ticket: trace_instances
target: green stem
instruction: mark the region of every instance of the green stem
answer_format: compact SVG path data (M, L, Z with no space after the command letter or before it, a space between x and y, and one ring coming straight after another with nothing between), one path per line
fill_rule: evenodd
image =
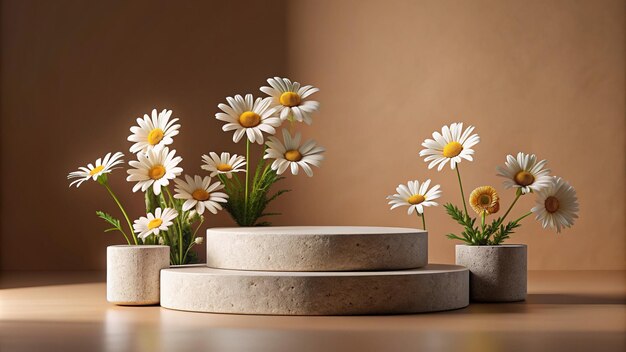
M118 199L108 184L108 182L104 182L101 184L103 184L109 193L116 203L123 214L130 230L130 233L133 238L135 245L138 245L138 241L136 236L132 225L126 212ZM123 233L129 245L131 244L127 236Z
M519 218L515 220L515 222L519 222L520 221L526 217L532 214L532 211L529 212Z
M485 228L486 212L484 209L481 214L481 236L480 234L481 240L483 240L488 241L488 237L490 236L485 236Z
M168 196L170 203L170 207L173 209L175 209L173 196L172 195L168 187L164 186L162 186L162 191L164 188Z
M249 174L250 158L249 160L250 154L250 140L246 138L246 161L245 192L245 199L244 217L247 222L248 204Z
M485 226L485 221L486 215L486 211L483 210L481 214L481 225L482 231L484 234Z
M191 238L191 241L187 249L184 254L183 263L185 259L186 260L188 253L193 246L195 245L195 241L196 235L199 229L202 225L204 221L204 217L201 217L200 223L195 230Z
M416 213L417 217L422 219L423 230L426 230L426 225L425 218L424 214L420 214L420 213L416 211Z
M516 196L514 200L510 206L501 219L500 224L499 222L498 227L504 220L510 212L520 197L521 196L521 192L517 192Z
M507 216L510 212L522 194L520 193L522 192L517 192L516 197L505 213L500 219L498 223L493 227L496 229L498 229L504 221Z
M456 167L455 167L459 183L464 207L464 209L466 216L469 216L469 214L467 210L466 202L460 174L459 168L459 164L457 163Z
M196 235L199 229L202 225L204 221L204 217L202 216L201 216L200 224L199 224L194 232L192 237L192 241L194 241L196 237Z
M195 242L192 241L188 247L184 254L184 258L186 258L190 249L194 246Z
M183 259L184 258L183 251L183 233L182 229L181 220L184 215L184 213L181 208L181 212L176 219L176 222L178 230L178 236L179 244L178 242L179 252L178 264L184 264ZM175 205L174 200L170 191L168 187L162 187L162 189L165 189L171 204L171 207L177 211L179 209L175 209Z

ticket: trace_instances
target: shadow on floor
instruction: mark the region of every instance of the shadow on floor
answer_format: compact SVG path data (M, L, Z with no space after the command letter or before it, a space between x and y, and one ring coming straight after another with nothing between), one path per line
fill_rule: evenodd
M610 304L621 305L626 304L626 296L613 295L569 294L529 294L527 298L526 302L532 304L563 304L574 305L581 304L585 305L590 304Z
M43 272L23 271L0 271L0 289L20 288L72 284L93 283L106 282L106 271L74 271L70 272L62 271L47 271Z
M461 309L444 312L440 313L452 315L459 314L499 314L526 313L539 308L543 305L622 305L626 304L626 297L618 295L580 294L529 294L526 301L516 302L471 302L469 306Z

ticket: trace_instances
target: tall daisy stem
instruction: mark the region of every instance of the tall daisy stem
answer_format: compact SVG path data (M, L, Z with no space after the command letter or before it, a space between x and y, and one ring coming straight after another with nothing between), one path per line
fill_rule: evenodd
M506 211L504 215L501 219L500 224L501 224L510 212L511 211L513 207L521 196L521 192L517 192L516 196L514 200L511 204L507 211Z
M518 222L530 215L532 214L532 211L529 212L519 218L514 221L517 222Z
M521 192L517 192L514 200L509 207L505 213L500 219L496 226L494 228L498 229L503 222L512 209L513 207L521 196L522 194ZM525 218L528 214L524 216ZM522 218L520 220L524 218L522 216Z
M459 164L457 163L456 167L455 167L459 183L464 209L466 216L469 216L469 214L467 210L466 202L460 174L459 168Z
M421 218L423 227L423 230L426 230L426 224L424 214L420 214L420 213L416 211L416 214L418 218Z
M486 238L484 239L488 240L489 235L485 236L485 225L486 215L486 211L483 210L481 214L481 233L482 233L481 237Z
M183 238L183 232L181 224L182 220L185 215L181 208L181 213L177 216L176 222L178 230L178 245L179 253L178 263L175 263L180 265L184 264L183 257L184 259ZM170 200L172 208L178 211L175 207L174 200L168 186L163 186Z
M136 235L135 235L133 227L125 210L116 196L106 181L102 183L116 203L123 214L129 227L130 233L134 241L135 245L138 245L138 241ZM131 244L129 240L125 234L124 235L129 245Z
M248 204L249 182L249 173L250 159L249 161L250 153L250 140L246 138L246 161L245 192L245 200L244 217L247 222Z

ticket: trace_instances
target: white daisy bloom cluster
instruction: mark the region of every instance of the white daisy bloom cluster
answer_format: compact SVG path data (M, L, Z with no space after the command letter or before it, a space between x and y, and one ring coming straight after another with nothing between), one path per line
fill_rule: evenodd
M85 167L79 167L79 171L70 172L67 177L69 179L77 179L70 183L70 187L74 185L78 188L83 182L88 180L91 178L94 182L102 175L109 173L115 168L114 166L125 163L120 159L124 156L120 151L115 153L107 153L104 158L98 158L94 164L90 163Z
M231 155L229 152L223 152L219 155L213 151L209 155L203 155L202 159L204 163L201 168L210 172L210 176L214 177L219 174L223 174L230 178L231 178L233 173L240 172L245 172L246 161L244 156L239 156L236 154Z
M281 125L281 121L276 115L276 109L271 107L271 98L256 98L256 101L250 93L243 97L239 95L226 98L228 104L219 103L218 107L223 111L215 115L216 119L227 123L222 127L223 131L234 131L233 140L236 143L240 141L245 134L251 143L263 144L264 141L263 132L273 135L276 131L275 128Z
M410 181L406 184L400 184L396 189L396 194L388 196L387 199L389 200L388 204L391 205L391 210L403 206L408 206L408 215L413 214L416 210L418 214L424 214L424 207L435 206L439 205L434 200L441 196L440 185L436 185L429 189L431 180L429 179L420 184L419 180Z
M168 186L170 180L172 180L182 173L183 169L177 165L183 160L181 156L175 156L176 152L175 150L170 151L168 147L157 147L148 150L146 154L141 152L137 154L137 160L128 162L132 169L127 170L128 176L126 181L133 182L137 182L133 188L133 193L141 189L142 193L152 186L154 194L159 195L161 192L161 187Z
M182 160L181 156L176 156L176 150L171 150L166 146L173 143L173 137L179 134L180 124L176 124L178 118L170 119L173 111L165 109L158 113L157 109L153 109L151 115L145 114L143 118L137 118L137 125L130 128L132 133L127 140L135 143L130 148L131 152L136 153L137 160L128 162L132 168L128 170L127 182L136 182L133 188L133 192L140 190L144 193L150 186L156 195L160 195L162 187L168 186L170 182L182 173L183 169L178 166Z
M550 178L550 181L547 187L543 188L537 192L536 205L530 210L536 215L536 219L541 223L543 228L551 227L558 233L564 228L570 228L578 217L579 206L576 192L574 188L561 178L555 176Z
M534 191L536 192L549 186L552 184L552 179L550 176L550 170L545 167L547 162L545 159L538 162L534 154L531 155L520 152L517 156L507 155L505 167L497 166L498 175L507 178L503 183L506 188L519 188L523 195Z
M193 177L185 174L185 180L175 179L176 186L174 198L185 200L182 207L182 211L187 211L193 208L198 214L202 215L207 208L212 214L217 214L218 210L222 210L220 203L226 203L228 198L228 194L221 192L217 192L225 187L219 182L211 183L211 176L206 176L203 178L197 175Z
M150 235L159 235L159 231L167 231L169 226L173 225L173 221L178 215L177 211L171 208L160 209L162 208L156 208L154 214L148 213L146 217L141 217L134 221L133 227L139 238L144 239Z
M306 99L320 90L310 85L302 86L297 82L292 82L287 78L275 77L267 79L269 86L264 86L259 89L270 96L272 100L272 106L277 107L279 115L281 120L294 120L300 122L304 122L310 125L312 121L311 115L315 112L319 110L319 102Z
M299 168L302 168L309 177L313 177L313 171L310 165L319 167L321 162L324 158L322 154L325 150L323 147L317 146L315 140L310 140L300 146L301 134L297 133L293 138L287 130L283 129L283 135L284 143L275 137L269 137L266 153L263 159L274 159L271 166L272 170L276 170L277 174L282 174L289 167L292 174L296 176L299 172Z
M470 126L463 132L463 123L453 123L449 126L443 126L441 133L436 131L432 133L433 139L427 139L421 144L425 149L421 150L419 155L423 157L425 162L430 162L427 168L431 169L438 165L437 171L441 171L449 161L451 169L455 169L456 165L464 159L472 162L474 151L472 147L479 143L480 139L477 134L472 134L474 127Z
M166 146L173 143L173 137L179 133L180 124L176 124L179 118L170 119L173 111L165 109L157 114L157 109L153 109L151 115L145 114L143 118L137 118L137 122L138 126L134 126L129 129L133 133L128 137L128 141L135 142L130 148L130 153L146 152L151 149L158 146Z

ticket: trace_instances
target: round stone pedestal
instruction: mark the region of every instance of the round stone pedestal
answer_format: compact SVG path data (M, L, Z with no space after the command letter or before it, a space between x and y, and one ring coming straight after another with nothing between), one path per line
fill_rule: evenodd
M188 311L219 313L278 315L342 315L397 314L429 312L461 308L469 305L469 271L462 266L430 264L424 268L394 271L360 272L275 272L222 270L202 266L166 269L161 271L161 305L166 308Z
M215 228L207 230L206 240L207 254L207 266L214 268L242 270L271 271L350 271L373 270L397 270L424 267L428 262L428 239L427 232L418 229L383 227L313 226L299 226L295 227L281 227Z

